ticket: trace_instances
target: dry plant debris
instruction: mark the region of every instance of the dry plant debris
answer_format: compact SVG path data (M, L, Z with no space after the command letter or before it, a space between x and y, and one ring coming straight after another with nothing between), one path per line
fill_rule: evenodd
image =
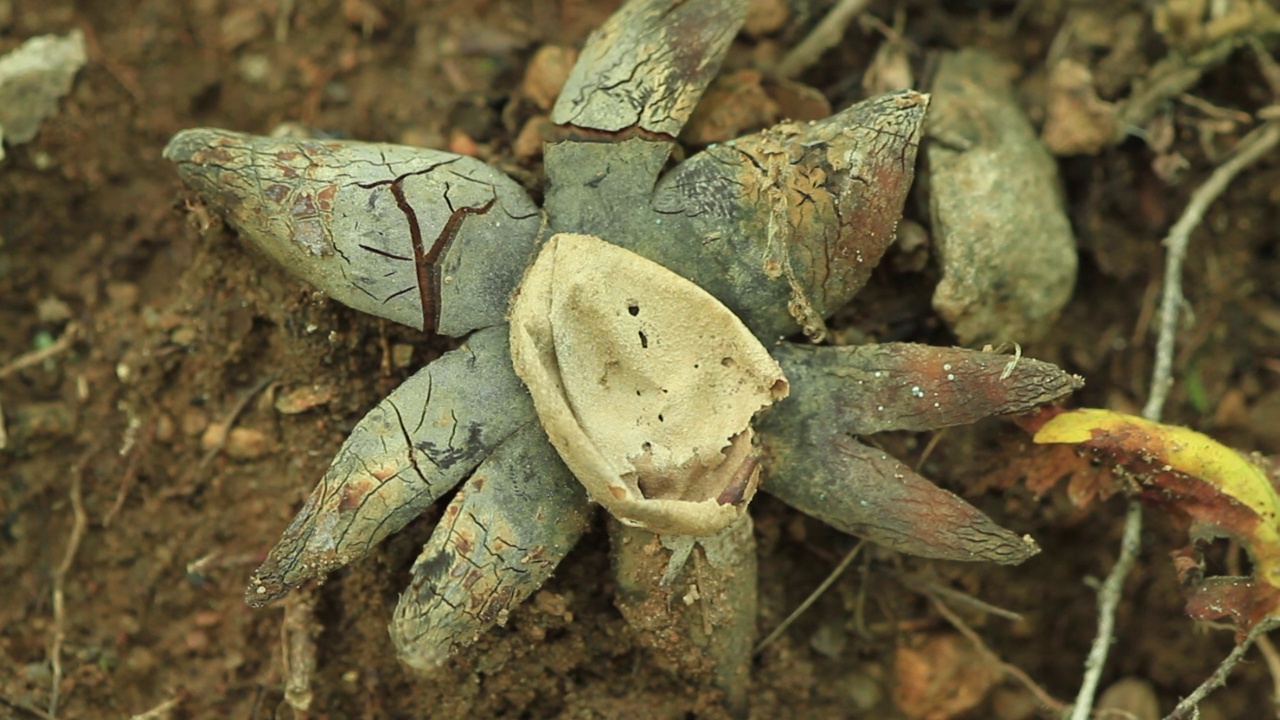
M1230 619L1242 639L1258 623L1275 618L1280 606L1280 473L1274 461L1257 454L1244 454L1193 430L1099 409L1082 409L1060 413L1045 421L1034 434L1035 443L1072 445L1083 451L1076 468L1053 465L1028 482L1041 492L1067 469L1074 476L1091 477L1091 492L1076 494L1086 504L1097 493L1104 496L1121 493L1159 505L1190 524L1189 531L1194 543L1224 536L1237 541L1250 553L1254 570L1252 577L1206 577L1203 559L1193 544L1174 558L1181 584L1188 597L1188 613L1200 620ZM1090 457L1104 460L1098 471L1090 468Z

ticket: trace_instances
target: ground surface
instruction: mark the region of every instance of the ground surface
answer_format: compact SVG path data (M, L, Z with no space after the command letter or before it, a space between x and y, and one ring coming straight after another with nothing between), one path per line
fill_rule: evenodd
M12 149L0 168L0 365L78 327L70 348L33 367L0 376L8 445L0 457L0 716L37 717L50 702L51 644L61 628L59 718L129 717L168 702L174 718L293 717L283 697L279 609L252 611L240 599L247 576L296 511L353 423L391 388L445 347L434 338L346 311L245 250L221 224L183 208L189 197L160 153L168 137L184 127L210 125L264 133L289 120L345 137L474 150L538 184L538 162L511 149L524 117L510 102L532 52L545 43L577 46L614 5L609 2L396 1L291 3L274 0L134 0L118 3L0 0L0 53L37 34L84 30L90 63L34 143ZM1045 552L1020 568L934 564L873 550L755 662L753 717L893 717L894 655L934 638L940 672L982 665L925 598L894 579L894 573L920 576L1024 614L1017 623L963 608L962 614L1000 656L1062 699L1073 696L1094 626L1094 593L1085 582L1109 570L1117 549L1122 504L1077 513L1058 492L1039 499L1017 487L972 498L1006 526L1035 535ZM429 515L315 591L319 631L312 717L717 717L714 698L654 667L613 606L604 533L599 525L536 598L431 680L416 681L395 660L385 626L414 554L435 521ZM1153 350L1149 324L1159 282L1160 239L1211 166L1190 120L1176 125L1175 145L1191 166L1168 184L1152 173L1152 153L1138 141L1060 163L1082 255L1080 289L1048 339L1021 349L1088 378L1075 403L1135 410L1145 400ZM1198 231L1187 267L1188 321L1183 329L1168 419L1211 432L1236 447L1280 454L1280 159L1270 159L1240 178ZM1118 638L1104 686L1129 675L1150 683L1166 713L1232 646L1231 632L1198 628L1183 613L1168 553L1186 537L1157 514L1119 614ZM937 3L918 2L905 15L907 36L924 48L983 45L1020 64L1033 119L1046 55L1068 11L1058 2L1017 17L1011 4L972 2L950 15ZM763 497L753 508L760 544L761 630L774 628L830 571L854 541ZM901 272L887 263L850 321L873 333L949 342L929 307L930 272ZM995 421L946 434L922 470L962 494L1023 449L1020 431ZM839 106L859 97L861 74L882 35L854 25L847 41L803 77ZM1251 110L1266 102L1266 88L1249 53L1240 52L1194 89L1212 103ZM1204 718L1264 717L1271 680L1256 654L1204 708ZM1032 718L1030 696L1017 684L1002 681L968 717ZM64 617L56 622L55 581L73 530L73 485L83 494L84 534L62 582ZM212 456L201 438L231 417L243 432ZM321 390L294 415L277 411L274 400L313 384ZM893 436L881 442L914 464L929 438ZM729 63L770 56L786 34L743 45ZM1165 52L1148 28L1127 62L1148 64Z

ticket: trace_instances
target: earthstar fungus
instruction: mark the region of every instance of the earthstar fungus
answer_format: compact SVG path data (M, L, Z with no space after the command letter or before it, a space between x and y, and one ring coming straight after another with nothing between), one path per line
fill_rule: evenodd
M540 586L587 529L594 499L619 518L609 524L621 608L647 644L690 682L718 686L734 711L744 710L755 617L754 540L745 506L757 486L840 528L908 552L949 559L1020 563L1036 547L853 435L891 429L928 429L1026 410L1068 394L1079 382L1051 365L975 351L902 344L826 348L783 341L790 336L824 337L826 318L857 294L889 245L910 184L928 97L910 90L873 97L819 122L784 124L704 150L667 169L674 143L746 16L747 0L631 0L589 38L551 114L559 136L545 148L546 201L540 211L516 183L476 160L433 150L345 141L265 138L209 128L183 131L164 150L186 182L252 245L334 298L368 313L462 339L462 344L410 377L357 424L319 484L251 580L245 599L258 607L364 556L455 487L459 487L415 564L390 628L403 662L427 672L496 624Z

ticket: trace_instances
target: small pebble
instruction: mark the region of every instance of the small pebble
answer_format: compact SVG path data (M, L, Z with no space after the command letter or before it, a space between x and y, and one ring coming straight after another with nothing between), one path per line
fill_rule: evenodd
M1116 681L1103 692L1096 705L1096 710L1104 716L1109 712L1116 716L1130 717L1136 720L1158 720L1161 716L1157 695L1151 683L1141 678L1127 677Z
M537 50L529 62L520 89L523 94L543 110L550 110L559 94L578 56L577 50L569 47L554 45L545 45Z
M271 443L265 434L255 429L237 427L232 429L226 440L223 450L227 456L237 460L252 460L260 458L268 454L271 449ZM221 442L225 431L225 426L220 423L213 423L208 426L201 438L201 445L206 451L214 448Z
M64 301L56 297L47 297L37 302L37 318L41 323L52 324L64 323L72 317L73 312L70 306Z
M301 413L331 401L337 396L336 390L330 385L306 385L289 389L281 393L276 399L274 405L276 411L286 415L292 415Z

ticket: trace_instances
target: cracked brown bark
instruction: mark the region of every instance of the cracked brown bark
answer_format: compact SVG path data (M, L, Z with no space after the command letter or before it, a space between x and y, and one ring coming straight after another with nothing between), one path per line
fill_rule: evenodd
M332 465L251 579L245 599L252 606L267 604L307 580L320 577L370 552L377 543L404 526L461 480L516 429L534 421L534 411L511 367L506 326L475 333L461 349L448 353L406 381L361 420L333 460Z
M165 148L165 157L177 164L179 174L249 242L289 272L352 308L418 328L455 336L503 322L507 303L535 249L541 219L538 209L514 181L476 159L433 150L386 144L262 137L211 129L192 129L177 134ZM473 216L491 214L479 223ZM429 248L423 238L434 239Z
M757 426L768 472L763 488L791 505L841 530L914 555L955 560L981 560L1017 564L1039 551L1033 542L1002 528L963 499L936 486L884 452L863 445L851 436L894 429L922 430L970 423L987 416L1024 412L1064 396L1080 385L1080 380L1045 362L962 349L900 344L853 347L814 347L782 344L773 353L794 385L792 395L763 417Z
M505 625L511 611L544 583L564 556L578 541L590 517L590 502L533 420L505 440L475 471L445 510L442 518L412 569L413 580L401 597L390 627L401 661L421 672L430 672L440 665L456 646L469 644L494 625Z

